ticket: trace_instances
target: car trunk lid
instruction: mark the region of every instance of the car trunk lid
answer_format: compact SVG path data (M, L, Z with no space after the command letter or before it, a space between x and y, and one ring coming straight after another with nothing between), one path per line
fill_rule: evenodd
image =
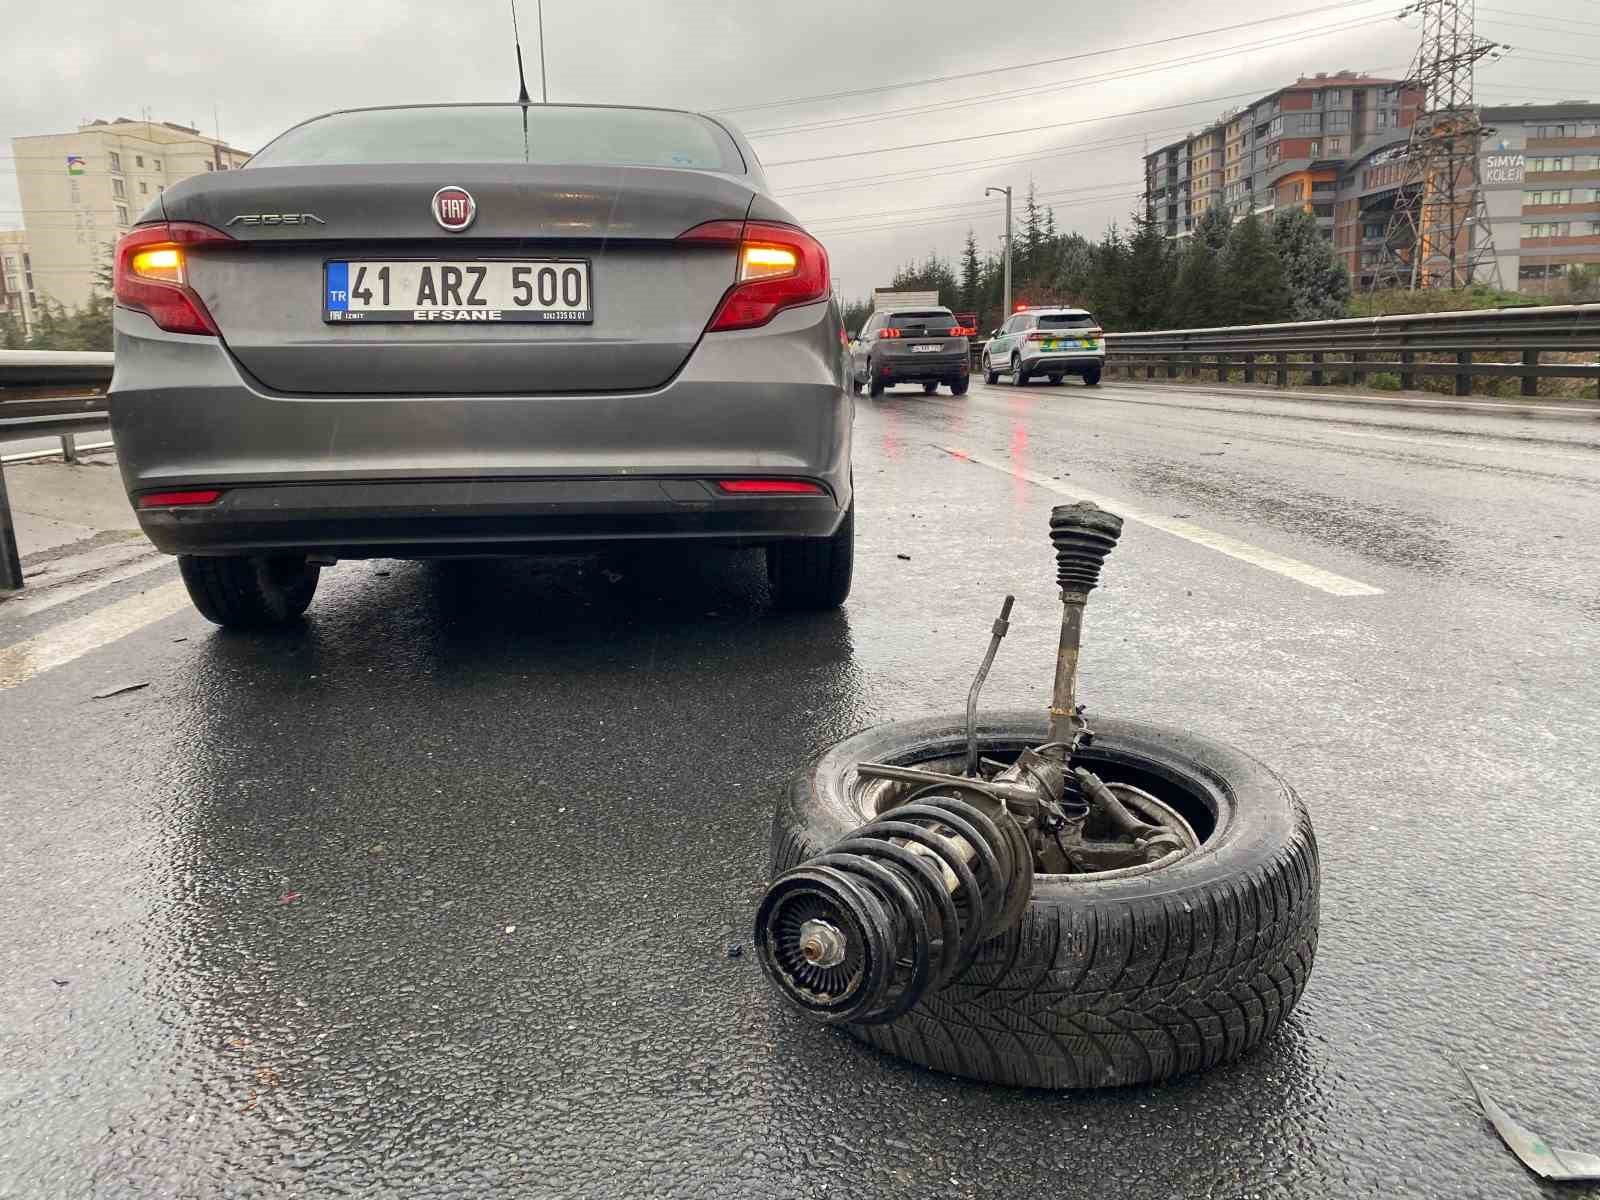
M203 177L167 191L162 203L166 219L204 223L230 234L235 246L196 249L188 258L189 277L240 365L268 388L302 394L466 394L644 390L665 384L688 357L734 276L736 252L732 245L676 240L680 234L708 220L743 220L754 193L748 182L718 173L655 167L476 163L261 167ZM587 262L591 321L532 324L480 320L374 324L326 319L326 265L355 261L458 264L493 260ZM446 188L464 189L476 208L464 231L451 233L435 217L434 197Z

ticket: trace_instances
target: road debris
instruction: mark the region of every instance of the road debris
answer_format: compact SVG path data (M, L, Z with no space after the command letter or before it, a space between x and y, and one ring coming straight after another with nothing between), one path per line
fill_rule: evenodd
M912 557L908 554L902 553L897 553L896 558L903 561L910 561Z
M964 971L979 945L1018 927L1031 897L1035 873L1138 875L1160 869L1198 849L1201 840L1180 812L1156 797L1128 784L1107 785L1076 757L1094 738L1076 696L1082 622L1088 595L1099 583L1101 567L1120 537L1123 519L1087 501L1053 508L1050 527L1063 613L1048 731L1042 744L1022 747L1012 762L992 761L981 755L977 732L977 699L1009 625L1014 597L1006 595L967 699L965 764L941 768L864 760L854 766L858 777L898 785L897 799L835 846L777 876L757 909L754 945L763 968L784 999L821 1020L862 1025L892 1022Z
M1479 1102L1485 1115L1507 1146L1527 1168L1543 1178L1565 1182L1600 1181L1600 1154L1551 1146L1543 1138L1515 1122L1481 1087L1469 1072L1463 1071Z
M737 959L741 957L743 953L743 947L741 943L734 943L727 946L726 954L729 959Z
M119 684L105 690L93 694L93 699L102 699L143 689L149 686L149 681L134 681Z
M287 905L292 904L298 901L302 898L303 894L296 891L292 891L280 896L279 905Z

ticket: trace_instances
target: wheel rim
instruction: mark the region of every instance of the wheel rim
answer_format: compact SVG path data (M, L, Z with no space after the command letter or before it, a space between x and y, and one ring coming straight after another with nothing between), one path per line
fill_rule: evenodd
M1151 824L1169 825L1170 816L1192 828L1193 848L1147 863L1105 870L1055 872L1036 870L1036 877L1084 883L1114 881L1157 872L1199 856L1221 836L1232 816L1232 799L1218 782L1198 773L1175 773L1171 765L1096 744L1080 750L1074 761L1084 763L1101 776L1121 802ZM863 778L851 770L847 784L850 800L865 821L873 820L906 802L917 786L885 780ZM917 752L879 755L879 761L958 774L964 769L965 747L953 741L947 745L919 744ZM1036 735L979 737L980 756L1009 761L1024 747L1038 742Z

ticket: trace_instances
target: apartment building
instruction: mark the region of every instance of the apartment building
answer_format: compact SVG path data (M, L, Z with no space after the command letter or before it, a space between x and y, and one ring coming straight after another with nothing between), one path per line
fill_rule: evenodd
M32 278L31 261L25 234L20 230L0 230L0 316L13 318L25 334L31 333L34 322L34 310L37 302Z
M1560 289L1572 265L1600 263L1600 103L1570 102L1482 108L1480 118L1491 131L1480 149L1478 171L1502 286L1534 293ZM1341 176L1335 219L1335 244L1358 287L1368 285L1383 255L1390 218L1403 190L1418 186L1410 176L1403 145L1374 148L1347 164ZM1472 204L1471 170L1464 163L1456 187L1464 205ZM1463 256L1469 253L1468 239L1482 240L1482 232L1467 222L1459 251Z
M1492 130L1480 156L1480 175L1503 284L1533 294L1561 289L1567 273L1576 265L1600 266L1600 102L1572 101L1483 108L1481 116Z
M1418 108L1421 96L1397 80L1343 71L1304 77L1242 108L1228 111L1210 126L1144 156L1148 211L1171 239L1190 236L1198 219L1212 207L1223 206L1234 220L1252 212L1264 214L1300 206L1315 214L1326 234L1333 236L1335 202L1344 165L1354 157L1370 155L1397 143L1403 145ZM1218 170L1200 172L1201 162Z
M115 241L168 186L202 172L237 169L250 154L178 123L120 119L89 121L70 133L17 137L10 140L22 207L24 248L17 254L31 278L29 309L48 300L69 307L83 304L95 290Z

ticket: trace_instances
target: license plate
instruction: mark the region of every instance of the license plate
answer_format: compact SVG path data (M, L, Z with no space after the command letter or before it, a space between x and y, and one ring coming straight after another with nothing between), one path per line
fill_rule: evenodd
M324 321L331 323L593 323L590 262L582 259L523 259L519 260L370 260L325 262Z
M942 346L934 344L925 344L923 345L913 345L911 348L912 353L926 353L937 352L941 350Z
M1044 344L1044 350L1051 351L1064 349L1083 348L1086 344L1080 339L1049 339Z

